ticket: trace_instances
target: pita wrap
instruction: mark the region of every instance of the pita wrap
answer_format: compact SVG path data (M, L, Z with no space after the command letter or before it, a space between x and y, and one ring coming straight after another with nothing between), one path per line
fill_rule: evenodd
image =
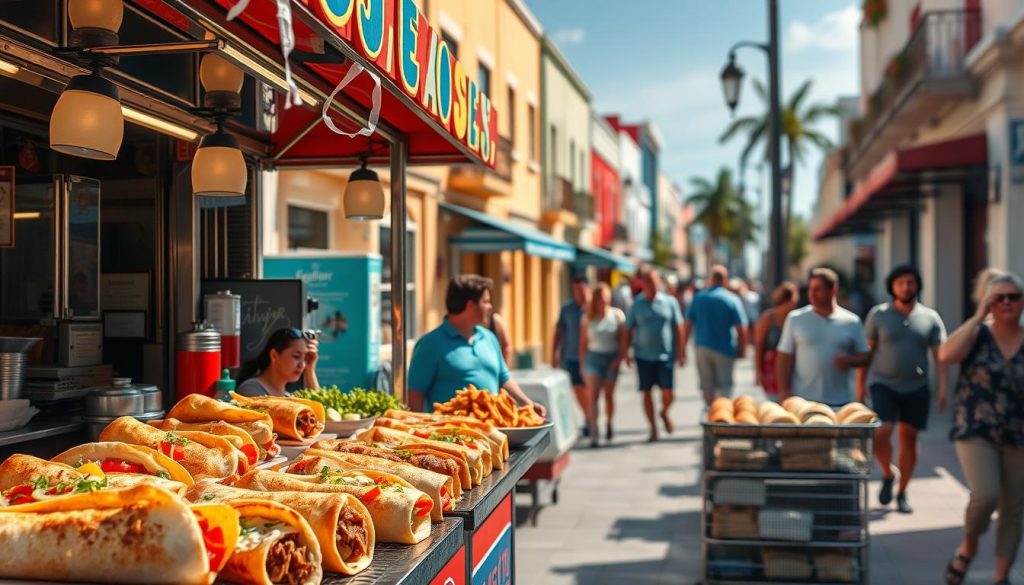
M176 430L187 431L200 431L226 438L245 456L247 465L251 467L267 459L267 452L259 446L249 433L240 427L221 421L212 421L197 423L187 423L171 418L162 420L149 421L148 424L161 430L168 431Z
M241 535L232 555L219 575L218 581L248 585L272 585L282 583L301 585L319 585L323 576L321 550L315 534L307 521L296 511L282 504L264 499L245 499L228 502L230 506L240 514L239 524Z
M438 441L426 439L404 432L388 428L375 426L358 435L358 439L369 444L374 444L378 443L392 447L415 452L415 447L425 447L437 452L447 453L464 459L469 467L470 479L473 486L481 485L482 479L492 471L490 451L477 447L471 448L444 441Z
M157 583L207 585L214 580L203 531L195 514L183 501L165 490L144 485L130 488L74 495L0 509L0 576L4 578L123 583ZM230 552L235 542L224 542L224 552Z
M246 397L231 391L232 398L241 405L259 408L267 410L272 419L275 432L282 436L300 441L309 438L314 438L323 432L326 420L326 414L324 406L320 403L311 400L289 397Z
M103 468L106 462L108 469L103 471L118 473L134 473L110 468L121 462L131 465L142 466L143 470L137 473L169 479L191 486L194 482L192 477L184 467L169 457L151 448L119 442L98 442L83 444L68 450L51 459L52 461L74 466L87 462L95 462Z
M468 467L463 461L444 454L414 453L407 451L380 446L368 445L360 441L343 439L322 439L311 445L311 449L358 454L410 464L419 468L450 476L452 480L452 497L457 500L462 496L462 474L465 473L467 490L470 486Z
M237 500L264 499L283 504L295 510L309 523L315 534L323 556L323 565L327 570L348 575L353 575L366 568L372 560L375 543L375 535L372 520L367 510L355 497L349 494L326 494L289 491L277 492L262 492L232 487L210 482L201 482L192 488L187 497L194 502L212 502L227 503Z
M212 434L195 431L162 431L141 422L128 415L114 420L101 433L99 438L102 442L113 441L145 446L170 456L184 467L194 479L209 478L221 478L238 473L243 464L239 457L240 452L227 440Z
M271 416L266 412L242 407L198 394L190 394L177 403L167 414L167 419L175 419L183 423L203 423L215 421L222 421L238 427L247 432L260 447L267 452L268 458L279 455L280 449L276 444Z
M315 476L301 476L265 470L253 470L232 482L233 486L260 491L293 491L323 493L347 493L357 497L366 507L372 519L377 540L384 543L415 544L427 538L430 533L430 524L433 501L430 497L399 477L391 474L367 470L338 472L326 471Z
M18 486L29 485L42 481L52 487L64 482L77 482L87 478L91 475L66 464L45 460L27 455L17 454L10 457L0 465L0 492L5 492ZM178 495L184 495L190 485L179 481L164 479L157 476L122 473L105 473L107 489L115 489L133 487L140 485L149 485L163 489Z
M469 417L443 415L427 413L416 413L405 411L390 409L375 421L375 425L382 421L400 421L412 426L460 427L475 430L486 436L490 440L498 444L501 450L500 461L505 462L510 454L508 436L492 424L488 422Z
M392 474L403 479L420 491L430 496L434 503L431 513L431 520L441 522L443 512L453 509L451 477L422 469L406 463L401 463L369 456L308 449L302 457L284 467L283 472L317 477L325 467L330 471L370 470Z

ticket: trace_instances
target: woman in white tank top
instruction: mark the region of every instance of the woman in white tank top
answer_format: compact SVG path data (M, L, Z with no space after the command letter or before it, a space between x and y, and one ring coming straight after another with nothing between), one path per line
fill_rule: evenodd
M621 310L611 306L611 291L607 284L599 283L587 307L586 316L581 324L580 341L580 358L591 407L586 414L591 433L593 447L599 446L598 417L598 401L603 390L605 398L605 407L607 419L605 437L608 442L613 439L614 389L618 374L619 364L618 356L620 345L626 342L625 316Z

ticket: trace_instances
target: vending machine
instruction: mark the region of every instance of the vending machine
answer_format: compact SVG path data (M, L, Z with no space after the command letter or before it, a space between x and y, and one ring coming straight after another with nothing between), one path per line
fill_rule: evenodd
M336 385L343 390L359 387L372 387L380 364L381 326L381 256L369 254L296 253L283 256L265 257L263 266L265 279L285 278L302 280L310 294L318 299L319 307L312 315L311 327L320 330L320 355L317 365L317 374L322 385Z

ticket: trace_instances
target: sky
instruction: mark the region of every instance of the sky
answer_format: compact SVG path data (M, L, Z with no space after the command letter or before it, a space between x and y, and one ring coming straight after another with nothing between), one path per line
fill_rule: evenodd
M593 94L592 108L600 114L620 113L626 121L650 120L658 127L665 141L661 161L662 171L687 192L691 176L714 178L722 165L737 170L742 138L721 146L717 139L731 120L723 99L719 78L731 46L738 41L767 42L767 0L630 0L629 4L616 0L525 0L550 37L554 39ZM780 2L779 28L782 46L780 57L783 102L808 77L814 81L809 102L834 103L837 97L857 95L859 84L858 46L859 2L854 0L785 0ZM767 79L767 61L762 52L755 49L741 49L737 54L738 62L747 74L736 116L756 114L765 110L749 83L752 78ZM796 171L794 204L796 212L809 218L817 195L819 167L823 157L814 151ZM767 180L753 168L757 161L752 158L747 176L747 197L756 202L756 185L762 185L767 200ZM817 127L834 141L838 138L838 122L829 118Z

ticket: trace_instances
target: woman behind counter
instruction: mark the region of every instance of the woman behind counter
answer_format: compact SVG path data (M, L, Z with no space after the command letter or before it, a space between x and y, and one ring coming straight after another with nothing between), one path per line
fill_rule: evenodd
M961 374L954 398L954 420L951 435L970 490L970 500L966 511L963 540L946 569L945 580L948 585L958 585L963 582L968 569L977 552L979 537L987 530L993 511L998 508L998 528L996 536L996 565L993 578L996 585L1008 585L1008 576L1021 541L1022 517L1024 513L1024 328L1020 324L1024 300L1024 283L1013 273L997 273L991 278L975 315L948 337L939 350L939 361L946 364L961 364Z
M315 368L318 357L318 342L315 333L294 328L283 328L272 333L265 346L257 357L243 365L238 375L239 385L236 393L246 396L286 396L286 384L297 382L300 378L304 378L304 388L319 389Z

